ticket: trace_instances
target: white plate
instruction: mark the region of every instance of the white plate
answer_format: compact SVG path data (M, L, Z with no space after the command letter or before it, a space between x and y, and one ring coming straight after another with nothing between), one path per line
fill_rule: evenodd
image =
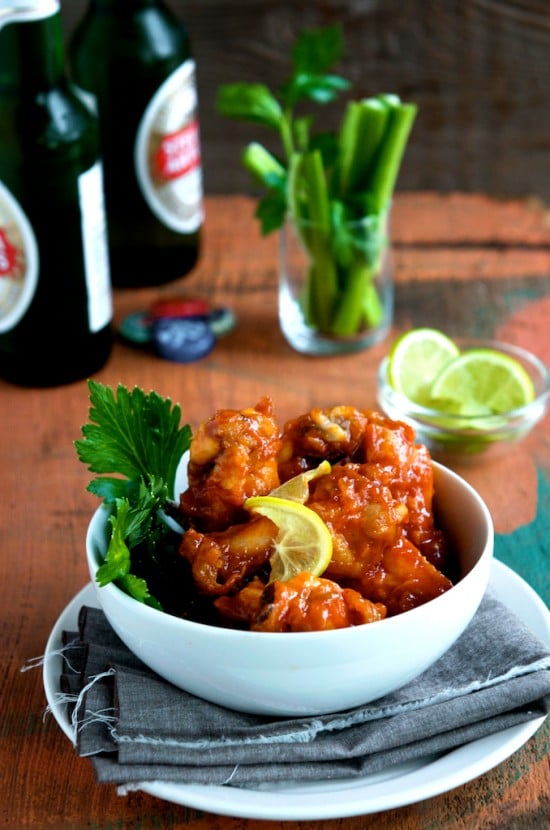
M481 775L505 760L522 746L544 722L543 716L526 723L512 727L449 752L444 755L426 758L412 764L396 767L384 774L370 775L358 779L269 785L258 788L240 788L172 783L156 781L139 784L138 789L173 803L224 815L267 820L317 820L369 814L410 804L444 793ZM489 585L494 594L524 622L546 645L550 646L550 613L543 602L524 580L502 563L494 561ZM48 639L43 674L46 696L52 712L60 727L72 741L74 733L65 705L60 699L59 677L61 670L61 634L63 630L76 630L78 612L82 604L96 605L92 586L88 585L76 595L59 617Z

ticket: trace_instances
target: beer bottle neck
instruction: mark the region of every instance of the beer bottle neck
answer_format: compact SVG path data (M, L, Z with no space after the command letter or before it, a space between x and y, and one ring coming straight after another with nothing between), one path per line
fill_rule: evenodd
M19 48L21 81L24 89L40 90L57 86L65 79L65 51L61 19L59 11L46 17L26 22L17 23L17 36Z

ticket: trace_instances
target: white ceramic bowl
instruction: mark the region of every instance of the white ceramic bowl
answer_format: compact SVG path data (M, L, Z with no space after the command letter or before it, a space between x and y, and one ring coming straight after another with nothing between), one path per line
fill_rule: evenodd
M489 511L479 495L458 475L434 462L437 517L455 550L462 578L446 593L408 612L373 623L339 630L297 633L269 633L231 630L183 620L137 602L112 584L99 588L94 577L106 549L106 509L102 506L96 511L89 526L86 542L88 566L99 604L119 637L146 665L175 685L219 705L247 712L281 716L312 715L347 709L373 700L399 688L422 673L450 647L470 622L486 590L492 557L494 531ZM180 481L179 491L187 486Z
M550 374L547 368L534 354L517 346L499 341L468 338L454 338L459 348L489 348L498 350L518 361L531 378L535 392L535 398L529 404L501 414L481 416L452 415L414 403L401 393L392 388L388 380L387 373L389 358L385 358L378 368L378 403L383 412L390 418L408 423L415 429L417 440L428 446L433 457L445 463L456 461L477 463L506 451L514 444L523 439L546 414L550 400Z

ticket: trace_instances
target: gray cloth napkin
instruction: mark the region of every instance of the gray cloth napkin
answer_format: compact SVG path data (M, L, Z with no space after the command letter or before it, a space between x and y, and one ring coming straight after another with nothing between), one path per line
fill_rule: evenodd
M487 594L472 622L454 646L431 668L407 686L370 704L335 714L310 717L278 718L244 714L212 704L171 686L149 670L122 644L98 609L86 607L81 609L78 634L66 633L65 666L61 689L75 697L73 719L77 729L76 752L91 759L99 781L132 786L150 780L252 787L279 781L322 780L362 776L423 757L437 755L474 740L543 715L550 711L550 651L499 601Z

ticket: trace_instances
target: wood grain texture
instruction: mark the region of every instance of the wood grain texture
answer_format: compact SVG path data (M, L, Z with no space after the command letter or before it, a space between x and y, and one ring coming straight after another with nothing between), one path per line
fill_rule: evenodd
M397 92L419 104L419 113L409 143L398 184L402 190L482 191L495 195L535 195L547 201L550 197L550 8L546 0L337 0L280 2L268 0L167 0L167 4L188 24L197 61L205 182L208 193L250 192L250 182L239 161L242 148L248 140L265 140L276 149L265 130L224 120L215 112L215 99L220 83L252 79L277 87L288 75L290 47L300 29L341 22L347 51L339 68L352 82L352 96L357 98L385 91ZM62 0L63 16L68 36L87 5L86 0ZM322 114L323 124L334 125L342 110L333 106Z
M0 382L0 737L0 826L9 830L224 830L389 830L539 830L550 822L549 775L550 728L546 725L521 750L487 774L448 793L411 806L374 815L320 822L267 822L221 817L170 804L138 792L120 798L112 787L96 785L90 763L75 757L71 746L46 710L40 668L20 672L30 658L41 655L51 627L64 606L88 580L84 554L85 529L98 501L84 490L90 475L77 460L73 445L88 414L87 384L83 381L49 391L20 389ZM181 403L185 419L194 425L221 406L243 408L267 393L272 396L281 421L314 405L348 402L363 407L376 405L375 370L393 335L411 325L437 325L455 333L499 334L549 356L548 319L550 312L549 224L542 205L519 200L501 201L473 195L420 193L397 198L394 213L396 312L394 328L384 343L357 355L326 360L305 358L291 351L279 333L276 309L276 238L261 239L253 218L254 202L242 196L208 198L204 252L196 270L188 279L163 288L115 293L116 321L133 311L144 309L157 297L187 292L203 294L216 304L229 304L238 316L238 326L207 358L190 365L171 364L118 340L108 365L95 376L100 382L153 389ZM550 420L548 416L525 444L495 463L461 470L489 502L499 534L521 533L548 558L548 536L541 509L540 481L550 484ZM506 228L524 229L515 235Z

